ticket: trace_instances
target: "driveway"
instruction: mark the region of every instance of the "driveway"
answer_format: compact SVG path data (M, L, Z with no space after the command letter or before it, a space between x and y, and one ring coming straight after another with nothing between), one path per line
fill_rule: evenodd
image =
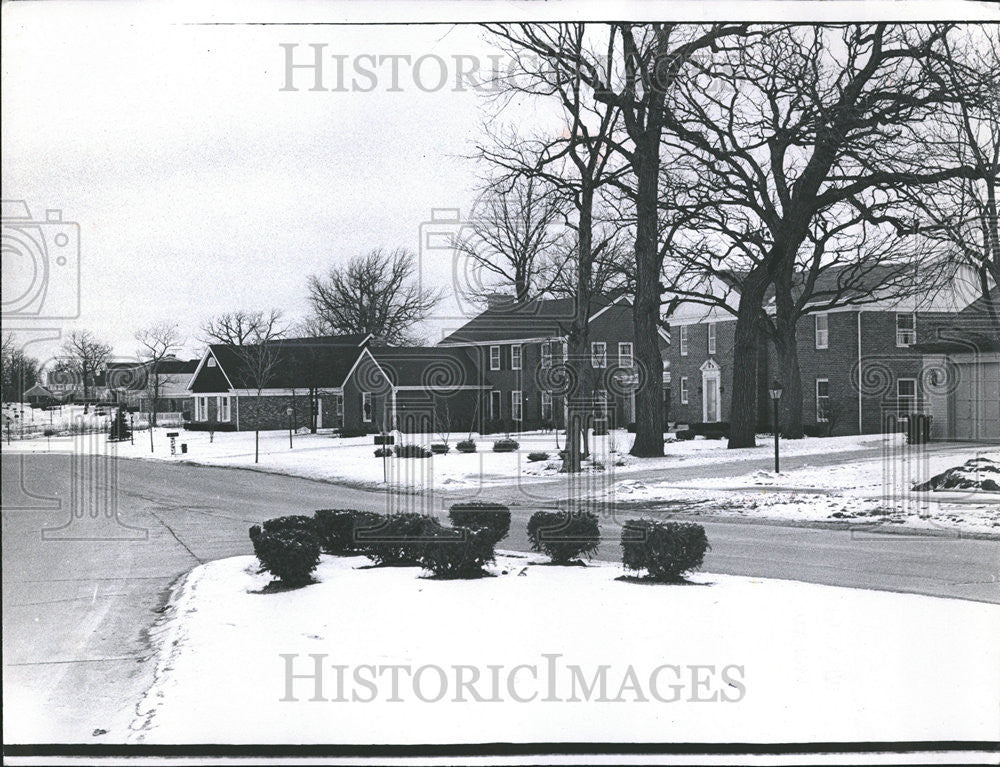
M132 704L151 681L151 648L148 636L172 582L192 567L211 559L253 553L246 532L251 524L282 513L309 513L323 507L387 508L384 494L297 478L246 471L157 462L80 458L64 454L6 454L2 455L4 728L5 742L121 742L133 715ZM793 579L832 585L885 589L1000 603L1000 542L916 535L883 535L834 529L700 519L713 546L704 566L710 572ZM526 549L524 529L531 505L514 506L511 537L503 543L509 549ZM599 557L616 560L618 520L608 516L602 521L605 538ZM418 510L442 509L446 500L411 496L401 499Z

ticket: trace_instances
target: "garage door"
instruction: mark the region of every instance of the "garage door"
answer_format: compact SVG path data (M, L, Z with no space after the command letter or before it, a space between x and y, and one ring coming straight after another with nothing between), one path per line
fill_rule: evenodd
M961 374L955 394L955 439L1000 439L1000 362L984 362L977 365L966 363L960 365Z

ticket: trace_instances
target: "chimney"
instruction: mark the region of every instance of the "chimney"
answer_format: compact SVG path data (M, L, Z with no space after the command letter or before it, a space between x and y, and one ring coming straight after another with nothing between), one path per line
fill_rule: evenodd
M511 305L515 302L514 297L504 293L494 292L486 296L488 310Z

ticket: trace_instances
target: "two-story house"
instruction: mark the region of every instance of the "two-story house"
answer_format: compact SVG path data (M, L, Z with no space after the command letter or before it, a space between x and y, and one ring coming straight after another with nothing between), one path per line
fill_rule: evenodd
M438 349L463 348L474 356L486 389L482 401L484 428L491 431L560 428L564 423L568 396L582 398L595 419L621 427L635 420L635 390L646 371L640 371L635 357L632 306L626 298L594 298L589 311L587 352L583 360L568 360L567 337L576 309L572 298L536 299L518 303L507 297L492 297L486 310L451 332L438 343ZM665 352L670 339L665 330L661 332L661 355ZM664 380L663 369L652 372L658 382Z
M871 286L859 286L856 303L847 299L838 308L809 310L798 322L796 336L803 395L803 422L819 431L838 435L880 432L888 415L903 420L908 413L926 410L925 382L921 380L922 356L916 344L936 336L940 327L949 323L977 297L969 286L975 284L960 274L940 291L903 298L878 298L878 275L873 273ZM728 309L682 303L669 318L672 341L668 354L673 377L672 414L679 423L729 421L735 317ZM769 383L783 378L772 344L762 336L755 370L759 422L762 429L770 429ZM774 314L773 296L768 298L764 311ZM836 273L831 269L824 279L836 280Z

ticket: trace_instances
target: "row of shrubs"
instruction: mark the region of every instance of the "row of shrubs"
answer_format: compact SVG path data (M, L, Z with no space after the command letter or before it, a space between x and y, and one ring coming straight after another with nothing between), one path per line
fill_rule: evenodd
M414 458L425 459L437 454L446 454L451 451L449 445L442 443L435 443L430 445L429 449L423 446L414 444L405 444L392 447L385 446L377 448L374 452L376 457L388 457L394 455L401 458ZM519 443L512 439L502 439L494 441L493 451L498 453L513 452L519 449ZM459 441L456 445L456 451L463 453L476 453L476 444L472 439Z
M434 516L411 513L385 515L366 511L331 509L317 510L313 516L291 515L271 519L250 528L249 534L263 571L268 571L287 586L300 586L310 582L321 552L339 556L363 555L379 566L417 565L443 578L464 578L481 576L484 567L495 560L495 545L509 534L511 519L510 509L497 503L462 503L451 506L448 527ZM709 545L702 525L634 518L625 522L621 533L622 561L627 570L646 571L651 580L674 581L701 565ZM546 554L554 564L568 564L582 556L592 557L601 543L598 516L590 511L536 511L527 522L527 534L532 550Z

